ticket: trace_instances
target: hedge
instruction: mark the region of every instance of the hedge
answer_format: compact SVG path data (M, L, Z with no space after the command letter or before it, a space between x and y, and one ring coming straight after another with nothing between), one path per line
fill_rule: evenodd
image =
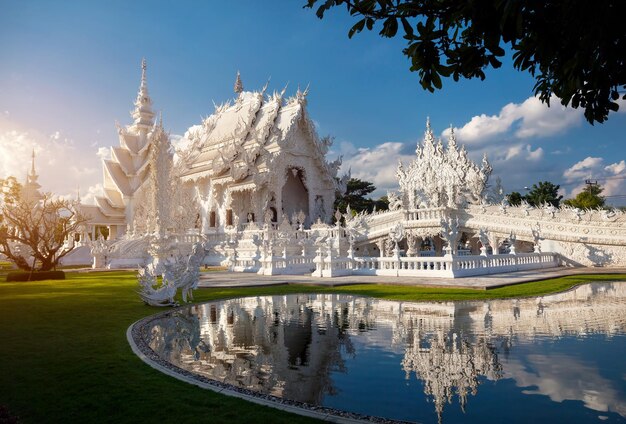
M65 273L62 271L38 271L34 272L22 271L18 271L16 272L10 272L7 274L6 281L9 282L42 281L43 280L65 280Z

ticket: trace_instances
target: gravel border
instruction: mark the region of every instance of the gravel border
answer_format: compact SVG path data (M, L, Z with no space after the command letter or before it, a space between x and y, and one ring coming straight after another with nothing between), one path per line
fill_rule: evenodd
M164 360L150 348L146 341L146 327L153 321L171 315L177 311L194 305L187 305L146 317L135 322L129 326L126 332L127 339L132 350L141 360L156 370L185 382L226 395L236 397L251 402L289 412L330 422L350 424L348 423L406 424L414 422L395 420L349 412L327 407L313 405L281 398L276 396L263 394L217 381L188 371L174 365Z

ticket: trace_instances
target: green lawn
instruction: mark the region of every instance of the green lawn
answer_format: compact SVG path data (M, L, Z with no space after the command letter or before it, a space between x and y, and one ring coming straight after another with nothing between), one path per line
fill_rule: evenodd
M131 351L125 336L126 329L134 321L162 310L143 305L134 291L138 288L133 272L99 272L95 273L68 273L67 280L20 283L6 283L0 278L0 404L26 423L61 422L250 422L307 422L311 420L213 393L165 376L144 364ZM340 292L403 300L432 300L477 299L536 295L563 290L583 282L626 280L626 274L573 276L485 291L452 289L404 287L385 285L362 285L333 288L304 286L286 286L237 289L200 289L195 292L196 301L251 295L315 292Z

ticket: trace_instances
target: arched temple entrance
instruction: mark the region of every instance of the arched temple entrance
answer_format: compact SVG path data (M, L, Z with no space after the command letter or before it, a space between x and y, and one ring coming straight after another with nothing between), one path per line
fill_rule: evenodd
M287 218L291 220L293 216L302 211L307 217L306 221L309 222L309 197L308 190L304 183L304 170L297 168L288 168L285 183L283 186L282 191L283 212Z

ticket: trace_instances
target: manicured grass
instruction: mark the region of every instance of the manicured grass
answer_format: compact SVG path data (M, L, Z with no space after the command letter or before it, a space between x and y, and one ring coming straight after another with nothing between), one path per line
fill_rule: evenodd
M100 273L68 273L67 280L20 283L0 282L0 403L25 423L62 422L147 422L232 422L251 423L310 422L314 420L285 413L200 389L159 373L141 362L131 351L125 336L126 329L133 321L162 310L143 305L136 294L136 280L133 272L104 272ZM340 292L402 300L427 300L484 299L500 297L529 296L563 290L584 282L626 280L625 274L567 277L486 291L451 289L405 287L385 285L361 285L332 288L293 285L272 287L230 289L202 289L195 292L196 302L221 298L270 294L321 292Z

